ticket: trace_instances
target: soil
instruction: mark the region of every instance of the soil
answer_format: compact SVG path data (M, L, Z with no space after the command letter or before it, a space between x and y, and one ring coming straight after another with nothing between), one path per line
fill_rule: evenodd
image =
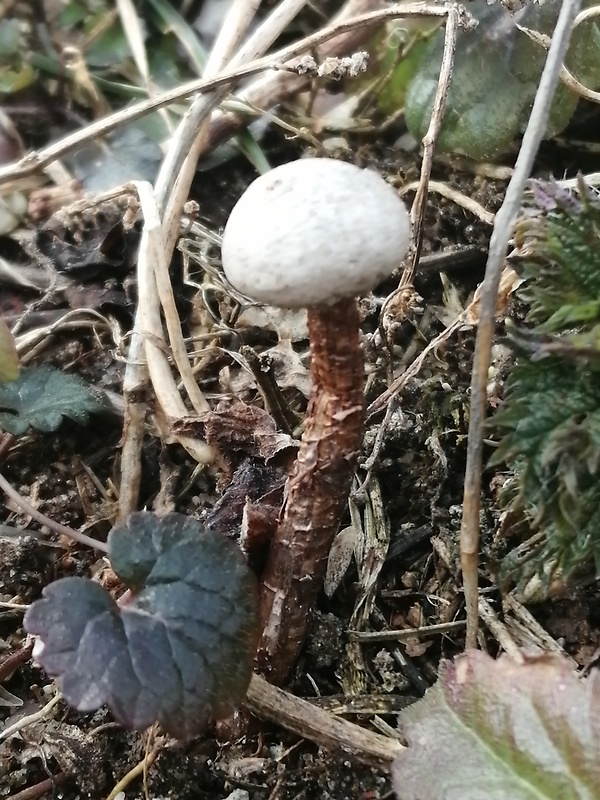
M227 741L214 726L190 742L177 742L155 730L135 735L120 728L104 708L92 714L79 714L60 701L49 717L30 724L19 735L0 742L0 798L103 798L146 757L147 773L134 775L125 790L127 798L233 800L298 800L305 798L376 800L392 797L389 775L300 739L275 725L252 719L241 738ZM439 349L393 405L382 444L379 436L384 414L375 415L366 426L359 476L366 480L365 464L378 446L365 488L353 497L362 514L379 501L390 527L390 543L362 630L414 627L464 620L458 544L467 437L469 389L475 332L465 327ZM368 727L375 717L394 727L398 710L420 697L435 681L440 660L462 651L465 633L460 627L428 640L357 645L348 632L357 623L352 610L362 589L356 567L351 565L330 599L322 593L307 643L286 690L331 707L354 697L358 707L346 716ZM31 432L17 438L5 437L1 449L1 471L17 491L53 520L104 540L114 519L119 473L121 418L116 414L93 418L84 428L66 420L55 433ZM449 200L431 192L427 207L422 255L445 254L456 248L468 257L434 263L425 257L414 283L421 300L413 305L412 316L394 330L390 351L377 338L379 309L396 283L386 283L362 306L370 402L387 387L387 377L403 358L410 360L443 328L450 308L465 305L483 275L490 226ZM49 582L68 575L93 576L107 567L98 554L42 529L10 501L0 509L0 522L28 530L32 536L0 538L0 724L8 726L39 709L50 697L52 684L31 660L21 622L24 605L34 601ZM8 316L11 308L30 328L77 304L95 307L124 332L131 324L136 288L131 275L135 242L112 241L115 207L109 207L91 228L84 225L80 237L64 229L55 248L66 242L80 255L81 271L61 271L62 290L42 294L1 285L0 310ZM214 510L237 474L210 472L196 476L191 459L178 447L153 434L144 443L141 507L169 509L226 524ZM123 373L122 353L115 342L115 329L64 330L48 337L30 360L78 373L97 388L120 392ZM585 668L599 656L600 623L597 585L593 583L529 608L538 622ZM255 172L240 156L200 175L193 191L203 223L216 232ZM393 130L385 138L373 133L349 136L346 158L390 176L401 185L419 177L419 155L402 153L394 145ZM212 405L233 391L248 403L261 404L255 383L238 368L232 338L208 360L201 380ZM502 202L506 181L476 176L461 161L436 163L433 176L495 213ZM500 597L493 571L502 514L493 470L484 477L482 587L492 604ZM182 264L174 264L175 290L186 332L212 325L209 311L228 325L232 310L221 296L206 294L207 311L194 288L184 283ZM539 156L537 174L576 174L571 150L548 144ZM261 144L273 165L308 151L275 130ZM260 354L275 344L273 329L247 325L239 335ZM284 395L294 413L302 414L306 401L290 375ZM598 131L598 113L582 112L586 132ZM481 643L494 653L499 645L487 630ZM93 261L100 244L112 266ZM306 342L299 338L293 349L303 359L306 355ZM599 157L587 155L585 167L598 170ZM15 245L6 238L0 242L0 257ZM499 399L505 361L497 362ZM523 314L517 303L505 313Z

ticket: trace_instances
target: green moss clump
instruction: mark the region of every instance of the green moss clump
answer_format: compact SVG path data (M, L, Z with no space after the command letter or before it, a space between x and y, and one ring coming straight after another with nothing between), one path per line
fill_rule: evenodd
M558 573L565 579L584 564L593 560L600 576L600 198L582 183L578 194L567 192L556 184L535 183L534 206L524 210L517 224L517 242L525 260L525 281L523 292L530 305L531 329L510 334L519 355L507 382L505 402L491 422L502 437L492 463L505 462L515 473L508 485L506 497L513 509L525 510L544 537L526 571L531 573L533 565L546 582ZM508 556L505 568L511 563Z

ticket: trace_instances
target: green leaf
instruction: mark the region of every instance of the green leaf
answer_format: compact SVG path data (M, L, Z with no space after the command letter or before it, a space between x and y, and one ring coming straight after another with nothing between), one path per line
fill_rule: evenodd
M520 666L505 656L496 661L481 652L473 652L442 665L438 682L421 700L401 713L400 725L409 746L399 754L393 768L394 787L399 800L596 800L600 795L600 673L595 669L586 680L578 679L566 661L554 656L533 657Z
M209 719L228 717L244 698L251 677L258 627L256 579L236 545L223 535L204 530L196 520L173 513L160 518L148 512L133 513L126 524L112 529L108 540L111 563L116 572L135 592L132 602L117 604L105 589L93 581L75 577L60 579L44 589L43 598L31 605L23 621L27 631L39 637L34 656L48 673L55 677L67 701L82 711L91 711L106 703L123 726L141 730L158 721L167 732L184 739L202 731Z
M207 59L207 53L196 32L182 16L165 0L148 0L159 18L163 34L173 32L182 46L187 52L199 75L202 75Z
M530 301L532 306L530 317L539 324L539 330L553 332L572 325L600 319L600 272L597 261L597 249L600 238L600 204L597 197L584 188L580 200L573 193L568 194L556 184L536 182L532 186L538 210L524 214L518 225L518 234L529 256L525 266L524 275L529 281L524 297Z
M90 414L106 410L106 404L96 396L88 385L78 376L70 375L50 367L30 367L22 370L18 379L8 383L0 383L0 428L15 435L23 434L30 426L45 432L56 431L64 416L80 424L86 423Z
M21 30L21 25L17 18L0 20L0 63L10 64L13 57L19 57L23 51L24 47L24 42Z
M524 511L544 537L537 549L529 552L526 561L509 554L501 565L502 575L519 580L536 573L546 582L557 572L566 579L580 566L593 558L600 575L600 270L596 256L600 242L600 201L582 184L578 196L552 183L533 183L534 207L526 206L518 222L516 238L526 257L523 269L526 281L519 293L532 306L529 315L535 327L521 330L507 324L510 339L520 354L509 375L505 390L505 401L490 423L502 436L491 464L506 463L515 475L507 483L504 497L515 511Z
M17 379L19 375L19 359L15 344L14 339L9 329L4 320L0 318L0 383L8 381L13 381Z
M513 15L500 3L488 4L487 0L472 0L467 9L480 22L476 30L459 32L454 66L445 115L437 148L441 150L460 152L474 159L492 158L504 152L526 124L546 58L546 51L517 28L517 24L547 34L552 33L561 4L560 0L549 0L543 4L530 3ZM418 71L408 89L405 107L407 126L416 138L421 139L428 127L437 86L444 42L443 30L427 49ZM600 81L598 31L595 23L577 27L573 35L566 63L588 87L596 86ZM566 126L575 109L578 98L564 86L559 86L551 112L547 136L555 135Z

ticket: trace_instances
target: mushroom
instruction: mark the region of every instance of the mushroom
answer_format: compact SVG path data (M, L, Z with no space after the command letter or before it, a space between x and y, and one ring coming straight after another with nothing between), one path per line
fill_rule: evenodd
M233 287L254 301L289 308L307 307L311 365L311 392L299 455L287 480L283 506L262 579L260 610L263 632L257 655L257 664L274 684L285 680L302 647L317 594L323 582L329 550L341 523L361 443L364 418L364 362L361 346L357 297L372 290L399 265L409 248L411 228L408 212L392 187L376 172L328 158L306 158L277 167L252 183L235 206L224 229L222 255L224 274Z

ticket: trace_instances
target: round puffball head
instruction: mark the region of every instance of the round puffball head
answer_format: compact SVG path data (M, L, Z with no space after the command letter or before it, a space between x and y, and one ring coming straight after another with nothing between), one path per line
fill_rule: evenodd
M408 212L393 188L376 172L343 162L325 158L307 158L285 164L261 176L252 183L235 206L225 227L222 245L223 268L230 285L255 302L289 308L299 308L333 303L345 298L367 294L399 266L409 247L411 228Z

